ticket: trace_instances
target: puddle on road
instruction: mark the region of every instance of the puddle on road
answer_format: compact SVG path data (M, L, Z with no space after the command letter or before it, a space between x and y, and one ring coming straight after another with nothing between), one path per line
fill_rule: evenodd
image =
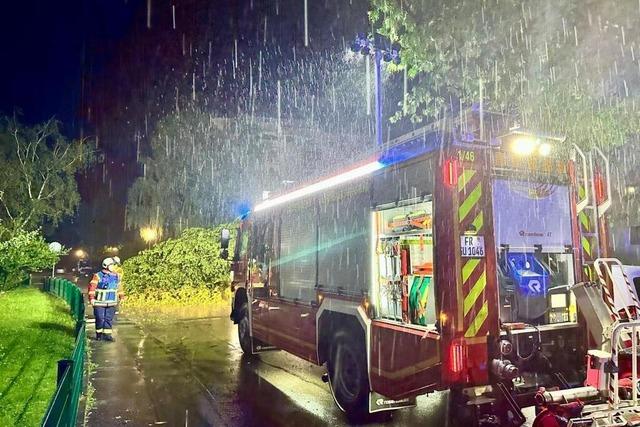
M123 316L135 322L143 325L150 324L157 324L181 322L200 319L221 318L223 317L228 318L229 312L229 304L224 303L217 305L204 305L156 307L151 308L139 307L123 307L121 311Z
M128 312L122 313L137 324L138 333L124 337L144 376L151 394L160 403L158 411L167 419L177 422L177 414L188 410L190 422L206 424L213 420L231 425L252 425L255 421L267 425L281 425L282 420L295 421L295 425L347 425L346 421L335 405L328 388L320 379L321 369L284 352L270 352L251 358L244 356L239 345L236 326L228 320L228 313L202 306L201 310L183 309L180 316L154 312L152 317L138 311L136 319ZM431 395L419 398L419 407L413 410L402 411L383 421L376 421L366 426L385 425L412 425L436 420L436 425L443 425L443 396ZM172 390L171 398L167 398L160 390Z

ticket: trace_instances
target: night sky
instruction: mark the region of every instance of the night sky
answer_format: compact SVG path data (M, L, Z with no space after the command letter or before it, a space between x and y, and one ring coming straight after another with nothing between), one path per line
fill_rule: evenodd
M16 110L21 111L24 120L30 124L55 116L64 123L67 136L77 136L81 130L81 109L83 76L87 71L86 66L91 60L99 66L108 62L111 52L102 48L101 52L92 51L97 45L104 44L108 45L124 37L132 23L136 0L128 0L128 6L121 1L95 0L86 1L74 0L55 2L40 0L27 0L18 2L6 2L3 6L3 18L0 32L3 42L3 65L0 69L0 113L11 114Z
M70 0L60 2L27 0L3 5L3 22L0 33L5 43L0 71L0 114L11 114L17 109L26 123L35 123L54 116L64 123L63 129L68 137L86 137L95 142L100 154L100 163L78 179L82 202L77 216L65 222L53 236L70 245L82 244L96 247L136 239L136 230L125 230L124 219L128 187L143 171L135 158L145 147L157 121L173 109L175 93L190 92L192 73L199 74L200 93L198 103L219 115L235 114L236 97L242 92L246 76L232 74L231 65L236 42L243 69L247 69L247 59L264 53L265 75L285 78L289 61L343 50L357 31L366 31L368 2L364 0L339 0L309 1L310 46L304 47L303 0L189 0L162 2L155 0ZM263 108L268 116L273 99L265 98ZM175 28L172 14L175 9Z

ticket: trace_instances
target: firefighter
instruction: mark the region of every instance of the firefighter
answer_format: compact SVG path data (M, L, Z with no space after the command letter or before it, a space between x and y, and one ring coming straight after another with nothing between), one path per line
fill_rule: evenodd
M88 292L89 300L94 309L96 336L96 340L113 341L112 330L112 324L118 302L123 296L122 292L119 288L120 282L120 277L116 271L117 265L113 258L105 258L102 263L102 270L96 273L93 277L89 285Z

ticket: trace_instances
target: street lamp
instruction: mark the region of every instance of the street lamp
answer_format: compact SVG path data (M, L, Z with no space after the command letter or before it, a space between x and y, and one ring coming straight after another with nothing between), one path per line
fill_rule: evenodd
M63 248L61 244L58 242L53 241L55 242L51 242L48 246L50 250L51 251L56 254L60 254ZM55 267L56 263L54 261L54 264L52 268L52 278L56 277L55 276Z
M143 240L146 242L149 249L151 242L153 242L157 240L158 236L158 231L156 228L152 227L143 227L140 231L140 235Z
M401 63L400 52L400 48L397 44L392 44L389 40L376 33L373 40L363 33L359 33L356 37L351 46L352 51L366 56L373 55L375 63L375 97L376 119L376 139L378 147L381 147L383 143L382 136L382 74L381 61L397 64Z

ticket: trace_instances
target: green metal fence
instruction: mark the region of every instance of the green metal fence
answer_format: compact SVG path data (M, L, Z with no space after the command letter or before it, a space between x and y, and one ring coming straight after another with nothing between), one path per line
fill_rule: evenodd
M46 278L42 289L63 299L69 304L71 313L76 321L76 339L74 349L70 359L66 359L58 361L58 384L55 394L50 402L42 423L43 426L75 426L77 416L79 399L82 392L84 371L86 331L84 317L84 303L81 290L74 284L66 279L56 278Z

